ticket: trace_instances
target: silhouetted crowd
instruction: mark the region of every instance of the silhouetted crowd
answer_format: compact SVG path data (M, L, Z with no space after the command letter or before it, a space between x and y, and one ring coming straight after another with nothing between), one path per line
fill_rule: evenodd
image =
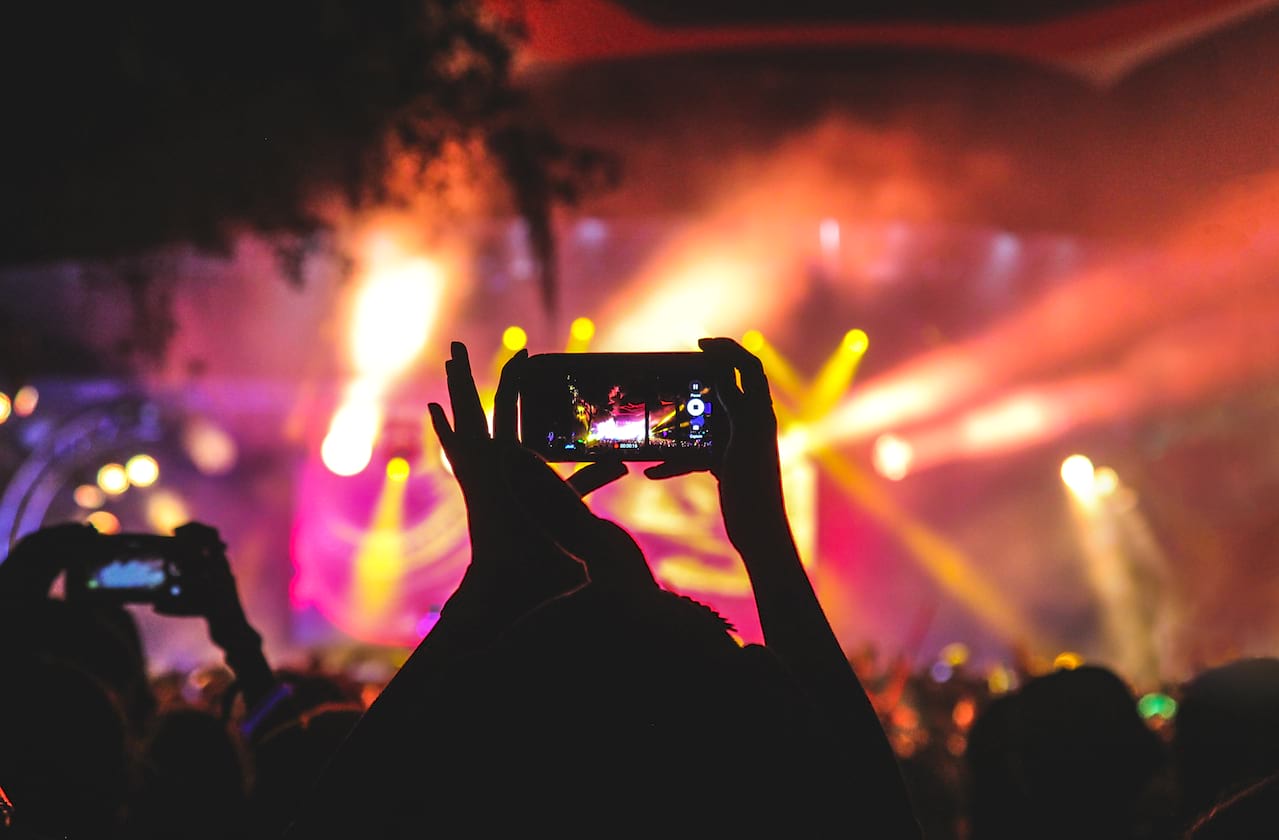
M623 527L594 515L582 497L627 472L621 463L594 463L565 480L517 441L515 409L523 351L503 371L489 428L462 344L445 365L452 413L433 403L430 416L466 500L472 555L466 574L430 632L389 680L371 679L328 667L272 668L240 599L220 535L199 522L176 529L182 584L150 601L159 613L205 621L226 665L154 676L132 615L121 605L68 586L65 597L50 596L58 577L73 579L101 550L102 536L85 524L51 525L20 540L0 566L0 838L252 838L484 836L752 836L894 838L1242 838L1279 837L1279 659L1243 659L1210 669L1174 688L1177 714L1145 718L1130 687L1113 671L1090 665L1017 675L999 687L959 666L944 677L849 660L833 634L803 570L786 520L770 391L758 359L728 339L705 339L701 348L731 374L716 386L731 422L731 441L715 466L725 530L750 576L765 644L741 646L712 608L658 587L638 546ZM649 468L649 480L679 475L678 465Z

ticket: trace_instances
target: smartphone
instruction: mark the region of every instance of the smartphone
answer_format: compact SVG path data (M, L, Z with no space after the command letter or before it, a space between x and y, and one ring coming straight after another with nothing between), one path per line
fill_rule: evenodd
M710 467L727 443L729 425L713 383L723 382L725 373L701 352L661 352L657 353L556 353L532 355L523 367L520 382L520 433L522 444L549 461L672 461Z
M93 554L69 565L66 580L66 597L70 600L104 602L117 604L171 602L182 596L182 578L176 538L171 536L126 533L98 536Z

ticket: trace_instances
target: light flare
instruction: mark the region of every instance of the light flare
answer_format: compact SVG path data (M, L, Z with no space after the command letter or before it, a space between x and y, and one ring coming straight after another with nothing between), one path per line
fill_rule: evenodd
M414 258L374 267L357 296L351 330L352 360L358 375L377 380L387 380L402 372L424 348L432 326L443 285L440 269L426 258Z

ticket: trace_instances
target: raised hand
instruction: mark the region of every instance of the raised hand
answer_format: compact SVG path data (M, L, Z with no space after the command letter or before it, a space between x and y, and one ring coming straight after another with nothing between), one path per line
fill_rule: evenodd
M58 576L71 564L92 556L98 534L91 524L66 523L44 527L23 537L11 550L0 566L0 599L29 601L35 599L45 599Z
M521 350L504 367L494 403L494 435L490 433L474 380L467 351L461 342L453 342L445 370L453 417L451 423L440 403L428 405L433 426L461 488L466 505L473 558L461 583L446 605L445 613L468 616L498 629L542 603L586 583L585 566L559 548L536 523L511 488L505 465L520 447L515 440L518 367L528 354Z
M711 469L718 479L722 513L728 537L741 556L750 579L766 646L778 655L822 709L832 728L832 759L849 764L867 781L854 808L872 836L914 838L920 835L896 762L873 708L832 631L801 562L785 513L777 439L778 427L767 380L760 360L729 338L702 338L698 345L740 377L740 388L732 378L717 383L717 392L730 418L730 439L721 462ZM685 470L660 465L645 471L652 478L667 478Z

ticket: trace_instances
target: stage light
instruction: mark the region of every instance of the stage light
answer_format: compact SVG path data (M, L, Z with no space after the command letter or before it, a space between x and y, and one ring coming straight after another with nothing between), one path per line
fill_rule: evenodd
M204 475L222 475L228 473L234 466L238 456L236 444L230 435L212 422L202 418L197 418L188 423L183 432L182 442L187 455L198 470Z
M159 489L150 494L146 501L146 516L148 524L155 532L163 534L172 534L176 528L191 521L191 516L187 507L183 501L176 493L163 489Z
M754 354L758 355L763 348L765 343L764 337L761 331L752 329L743 334L741 341L743 348Z
M579 317L573 321L570 327L570 335L575 341L584 342L589 342L593 337L595 333L595 327L594 323L590 318L584 317Z
M6 422L11 414L12 406L11 400L7 394L0 392L0 424Z
M1108 497L1114 494L1119 488L1119 478L1115 470L1109 467L1099 467L1094 474L1094 489L1097 495L1101 497Z
M371 402L352 401L341 406L335 414L321 446L321 457L327 469L339 476L352 476L361 472L371 460L373 447L381 424L381 413L379 408Z
M1083 501L1090 501L1095 498L1095 473L1093 463L1086 456L1079 454L1068 456L1062 463L1060 473L1063 482L1074 496Z
M968 647L961 642L954 642L943 647L939 654L939 659L948 663L953 667L959 667L963 665L968 661L970 654Z
M159 476L159 467L155 459L145 453L134 456L127 461L125 467L126 476L131 484L138 487L148 487L155 483Z
M368 528L362 537L354 559L354 595L361 616L376 616L385 610L398 590L405 563L404 503L409 467L407 460L397 456L388 461L386 472L388 478L383 484Z
M518 326L513 325L506 328L502 336L502 343L505 349L513 353L518 351L526 346L528 338L525 330Z
M117 463L111 463L104 465L97 473L97 484L107 495L118 495L124 493L129 487L129 479L124 467Z
M101 534L114 534L119 532L120 528L120 523L118 518L113 514L107 511L98 510L87 516L85 521L90 524Z
M1016 687L1016 682L1013 674L1008 668L1001 664L992 668L987 678L987 686L991 693L996 695L1003 694Z
M389 268L374 271L358 294L351 334L351 343L354 365L359 375L385 381L401 372L425 346L442 287L439 269L427 259L412 259Z
M893 434L883 434L875 441L872 459L876 470L886 478L895 481L903 479L909 472L914 456L913 448L909 442Z
M566 348L566 352L586 352L597 330L595 324L590 318L584 317L578 317L570 324L569 337Z
M940 683L944 683L950 680L954 673L953 667L947 663L942 661L938 661L933 664L930 669L930 674L935 682Z
M39 395L37 389L33 386L27 385L20 388L13 397L12 402L13 412L20 417L26 417L31 415L37 406Z
M826 417L849 389L868 343L868 339L863 331L854 328L843 337L839 346L823 364L803 398L802 415L807 420L816 422Z
M842 344L843 348L848 351L855 354L864 354L868 348L869 344L868 335L862 329L850 329L845 335Z
M396 456L392 458L387 462L386 469L387 478L393 481L403 481L407 480L410 474L410 464L405 458Z
M802 425L794 424L778 437L779 460L784 464L790 463L806 454L810 443L810 436L807 429Z
M1053 661L1053 670L1074 670L1081 666L1084 662L1083 658L1080 654L1070 651L1063 651L1056 656Z
M822 219L819 225L819 240L823 251L828 252L833 252L838 250L840 246L840 225L838 220L832 218Z
M1178 704L1173 698L1165 694L1157 692L1144 694L1138 701L1138 710L1143 718L1149 719L1157 716L1166 721L1172 719L1177 712Z
M77 487L73 492L73 498L77 505L83 508L92 510L101 507L105 500L105 494L98 486L90 484L84 484Z
M959 728L965 730L969 728L974 722L976 715L976 706L974 702L971 698L966 697L957 701L952 711L952 719Z

